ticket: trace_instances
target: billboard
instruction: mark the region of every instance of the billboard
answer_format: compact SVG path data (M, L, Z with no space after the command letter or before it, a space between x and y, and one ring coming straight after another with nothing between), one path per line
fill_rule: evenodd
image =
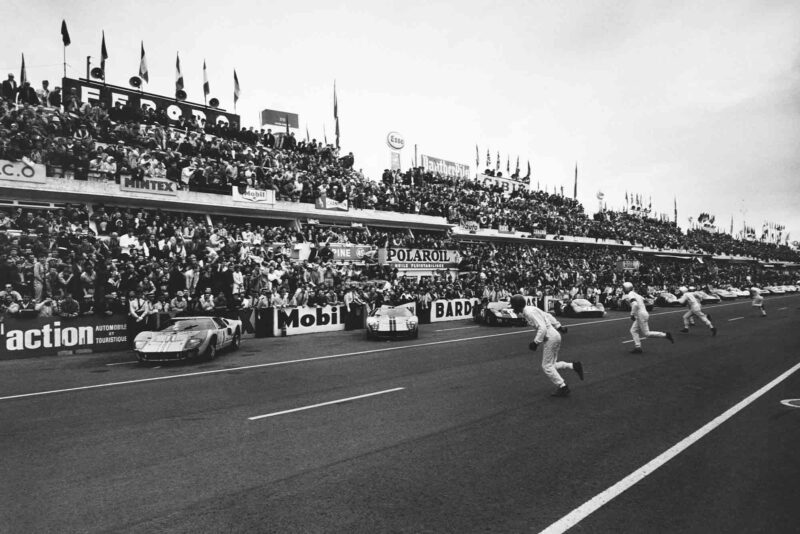
M123 350L127 348L127 331L126 318L122 316L101 317L93 316L84 316L71 319L57 317L44 317L27 319L7 318L0 326L0 360L14 359L57 354L61 351L87 349L97 352Z
M529 189L529 181L521 181L507 177L493 176L481 174L477 180L487 187L496 186L504 190L504 195L510 195L512 192L520 189L525 190Z
M299 115L297 114L283 111L265 109L261 111L261 125L263 126L268 125L279 126L285 129L286 127L287 117L289 122L289 126L292 128L299 129Z
M261 204L271 205L275 204L275 190L261 190L247 186L243 191L237 186L232 186L232 197L234 202L241 203L245 203L254 205Z
M46 183L46 169L45 165L30 163L30 164L23 161L11 161L0 159L0 180L19 181L31 184L42 184Z
M460 179L468 179L470 176L470 166L445 160L429 156L423 154L421 157L422 166L426 171Z
M227 123L238 130L240 126L240 119L238 115L225 112L224 110L183 101L179 101L173 97L166 97L136 90L89 81L62 78L62 91L65 102L74 88L82 102L104 102L109 110L118 102L129 103L138 110L145 105L160 111L165 111L168 117L173 120L177 120L182 116L188 118L194 116L212 123Z
M437 249L384 248L378 250L378 260L381 265L390 265L395 268L400 269L444 269L456 267L461 260L459 252L455 250Z

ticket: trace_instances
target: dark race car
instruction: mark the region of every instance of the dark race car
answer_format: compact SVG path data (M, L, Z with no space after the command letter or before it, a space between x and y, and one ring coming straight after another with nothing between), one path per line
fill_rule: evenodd
M522 315L515 312L510 306L510 302L502 301L498 302L493 302L482 305L478 313L474 317L475 321L492 326L506 325L524 326L526 322Z
M606 313L603 304L593 304L588 300L578 298L561 305L559 314L568 317L603 317Z
M418 318L409 307L401 306L392 307L392 306L385 305L372 311L366 319L366 337L368 340L379 339L385 339L418 338L419 334L418 326L419 322Z

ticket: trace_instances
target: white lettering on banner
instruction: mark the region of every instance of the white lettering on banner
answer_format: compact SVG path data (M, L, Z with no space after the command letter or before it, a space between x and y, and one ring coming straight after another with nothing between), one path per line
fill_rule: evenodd
M478 231L480 228L478 222L474 221L467 221L462 224L462 228L469 231Z
M90 345L94 343L94 329L90 326L68 327L61 328L61 322L57 321L52 324L46 324L41 327L27 330L11 330L6 333L4 326L0 329L0 335L5 335L5 350L10 351L23 351L27 349L56 348L62 347L67 348L79 345Z
M479 179L483 184L485 186L499 186L505 195L509 195L514 191L521 189L528 190L530 184L526 181L520 181L504 177L495 177L487 175L480 175Z
M474 308L480 301L476 298L470 299L437 300L432 303L431 310L431 322L441 322L448 321L471 318Z
M470 169L468 165L466 165L428 156L423 154L421 158L423 168L427 171L443 175L460 179L468 179L470 176Z
M137 180L129 176L123 176L120 182L120 190L128 192L146 192L164 195L177 196L176 188L177 184L171 181L152 178L145 178L141 180Z
M39 164L28 164L22 161L10 161L0 159L0 180L16 181L20 181L28 183L37 183L42 184L46 182L46 166Z
M274 336L280 336L282 330L286 327L286 335L295 335L344 330L344 320L345 306L308 307L300 307L281 309L275 309Z
M233 201L254 204L269 204L271 205L275 203L275 190L260 190L247 187L244 193L240 193L238 186L232 186L232 193Z
M126 323L110 323L98 324L98 322L109 320L93 318L64 324L60 320L52 318L37 318L35 319L9 319L0 325L0 359L21 358L53 354L66 349L92 349L101 344L115 344L116 346L104 347L104 350L115 350L127 344Z

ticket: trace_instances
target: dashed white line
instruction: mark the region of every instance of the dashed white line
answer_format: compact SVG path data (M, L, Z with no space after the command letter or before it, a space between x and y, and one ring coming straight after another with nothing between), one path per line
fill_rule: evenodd
M789 308L787 307L782 307L777 309L780 311L781 310L785 310Z
M390 389L376 392L332 401L281 411L257 416L249 417L248 420L252 421L266 418L280 415L302 411L324 406L342 403L365 398L389 393L399 391L405 389L404 387Z
M760 389L702 427L666 451L615 484L605 490L540 532L543 534L560 534L575 526L591 514L639 482L685 450L690 446L712 431L797 371L800 367L799 363Z
M735 318L729 319L728 322L730 322L738 320L744 319L744 317L737 317Z
M622 344L632 343L635 341L631 340L626 340L628 341L623 341Z

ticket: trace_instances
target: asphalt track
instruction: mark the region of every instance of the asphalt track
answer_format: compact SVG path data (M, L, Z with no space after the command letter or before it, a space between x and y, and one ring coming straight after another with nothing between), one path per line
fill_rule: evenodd
M528 351L529 329L477 327L465 322L425 325L419 341L367 343L358 332L244 341L240 352L223 354L213 363L146 367L131 363L130 352L0 362L0 532L516 532L563 531L566 517L777 378L785 377L708 433L592 513L568 523L571 532L796 532L800 521L800 410L780 403L800 395L800 296L767 297L769 317L761 319L745 300L708 307L720 331L716 338L701 326L679 335L681 309L655 309L650 328L675 332L676 344L658 338L644 341L644 355L631 355L626 315L614 313L602 320L569 320L560 359L584 362L586 381L564 370L573 393L569 399L555 399L539 366L541 354Z

